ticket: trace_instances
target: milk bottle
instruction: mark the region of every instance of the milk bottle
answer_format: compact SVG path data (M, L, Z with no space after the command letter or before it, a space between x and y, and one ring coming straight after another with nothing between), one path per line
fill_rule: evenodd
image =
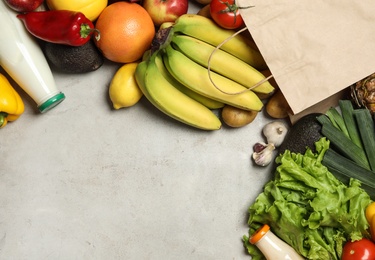
M271 260L303 260L304 258L300 255L290 246L285 242L276 236L270 229L269 225L265 224L252 235L249 240L250 243L256 245L262 252L266 259Z
M45 57L40 47L33 36L29 34L21 20L16 17L18 13L10 9L2 0L0 3L0 65L9 75L36 103L38 108L41 113L46 112L60 103L65 99L65 95L57 89L52 73Z

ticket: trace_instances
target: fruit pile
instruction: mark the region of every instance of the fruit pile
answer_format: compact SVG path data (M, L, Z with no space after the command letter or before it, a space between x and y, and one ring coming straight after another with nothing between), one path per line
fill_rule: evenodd
M226 3L215 0L202 3L202 7L198 14L188 14L188 0L179 0L167 1L163 4L148 0L139 1L135 0L126 1L88 0L78 2L74 1L48 0L30 1L3 0L9 7L18 13L17 17L21 20L29 33L38 39L46 59L53 70L65 73L82 73L93 72L102 66L105 59L121 65L111 80L108 93L115 109L133 106L144 96L159 110L183 123L200 129L211 130L220 129L223 122L232 127L240 127L251 123L266 104L266 111L272 118L284 118L288 116L288 105L274 82L265 62L255 45L240 16L238 7L230 0ZM232 25L227 25L232 20L236 22ZM221 118L216 115L219 110Z
M221 122L211 110L229 105L245 111L259 112L262 108L263 104L257 93L269 95L275 89L267 80L252 90L250 88L265 79L264 75L254 67L266 68L266 65L258 51L251 48L242 37L235 37L223 46L223 50L218 49L215 53L215 47L233 34L233 32L220 28L210 19L197 15L186 14L179 17L172 26L159 30L155 38L155 48L151 48L150 53L138 66L135 74L137 82L148 100L166 114L182 122L195 127L208 130L220 129Z

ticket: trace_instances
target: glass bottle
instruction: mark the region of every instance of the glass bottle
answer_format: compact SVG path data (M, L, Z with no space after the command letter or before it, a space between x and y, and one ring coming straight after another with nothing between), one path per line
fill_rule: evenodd
M4 1L0 1L0 65L15 82L35 101L40 112L46 112L60 103L65 99L65 95L57 89L55 81L47 61L41 49L36 40L26 29L22 21L16 17L18 13L9 8Z
M303 260L304 258L295 251L292 247L282 240L275 235L270 229L269 225L265 224L260 228L250 237L249 242L257 246L258 248L268 260Z

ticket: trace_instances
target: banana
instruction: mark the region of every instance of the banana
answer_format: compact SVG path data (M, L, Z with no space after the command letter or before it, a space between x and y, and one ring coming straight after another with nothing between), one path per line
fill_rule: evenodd
M260 52L249 45L246 38L240 34L230 39L236 32L235 30L230 30L222 28L216 24L213 20L203 16L195 14L184 14L178 18L173 26L173 31L194 37L210 44L216 47L217 46L225 41L228 41L220 47L222 49L243 60L258 70L263 70L267 68L267 66Z
M210 109L218 109L224 107L224 103L211 99L201 95L194 91L193 91L182 84L178 81L169 73L164 64L161 55L157 55L155 58L155 62L161 74L176 88L186 95L204 105Z
M194 127L205 130L217 130L221 128L221 122L217 116L209 109L200 103L187 96L178 90L170 83L166 80L160 72L155 62L155 58L158 53L154 53L149 60L143 61L138 65L135 74L136 80L145 96L154 106L167 115L181 122Z
M269 94L274 91L274 87L269 82L265 80L266 78L262 73L247 63L228 53L219 49L215 51L215 47L198 39L185 35L180 35L176 34L172 36L172 43L173 47L183 53L191 59L203 66L208 67L210 64L210 69L239 83L247 88L251 88L263 80L265 82L252 89L254 92L264 94Z
M159 30L162 29L168 28L174 25L174 22L165 22L163 23L159 26Z
M172 48L173 46L169 45L165 47L163 56L164 62L169 72L179 81L187 87L200 94L227 104L246 110L251 110L260 111L264 105L255 93L236 82L214 72L210 72L213 84L210 79L207 68L202 66L190 59L182 53Z
M153 100L148 92L148 91L145 85L145 78L146 72L148 65L148 60L143 60L138 64L134 73L135 78L139 88L140 88L146 98L155 106L156 106L155 102Z

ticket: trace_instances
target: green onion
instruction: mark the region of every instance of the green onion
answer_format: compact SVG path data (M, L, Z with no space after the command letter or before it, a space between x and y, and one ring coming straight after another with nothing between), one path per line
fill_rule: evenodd
M335 177L344 183L348 184L351 178L358 179L361 183L361 187L369 194L372 199L375 199L375 175L370 171L362 167L350 160L339 154L330 148L326 151L321 164L325 165L330 172L335 175Z
M351 101L349 100L339 100L339 104L342 116L348 131L350 139L358 146L362 148L363 147L361 139L356 121L353 114L354 109Z
M319 115L317 118L318 122L322 125L326 124L330 124L333 125L332 121L331 121L327 115L321 114L323 115Z
M330 120L332 125L338 129L340 129L340 128L332 114L329 112L333 109L331 108L327 110L326 115L329 119Z
M370 167L366 155L365 151L359 147L355 144L354 144L352 140L331 124L323 123L322 128L322 133L341 154L357 163L357 164L366 169L370 170Z
M350 137L346 126L343 118L336 108L331 107L326 113L326 114L329 118L335 127L342 131L347 137Z
M374 122L371 115L370 111L367 109L358 109L353 112L358 125L361 138L363 142L364 149L367 156L370 167L373 172L375 172L375 129Z

